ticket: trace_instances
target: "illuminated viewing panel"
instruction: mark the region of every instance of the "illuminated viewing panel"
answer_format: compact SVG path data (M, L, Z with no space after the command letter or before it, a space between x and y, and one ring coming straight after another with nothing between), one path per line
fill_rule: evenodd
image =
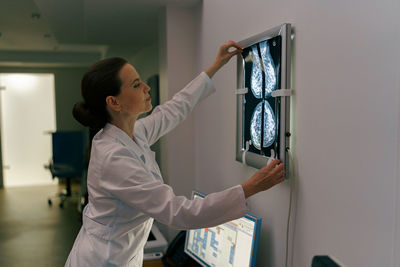
M257 168L261 168L274 158L278 158L285 163L286 173L289 171L287 149L289 147L290 127L289 115L290 97L284 94L290 87L290 51L291 29L290 24L284 24L247 39L238 43L243 47L242 56L238 56L237 71L237 87L242 93L238 93L237 102L237 148L236 159L246 164Z
M278 142L275 142L278 135L277 131L278 127L276 114L279 107L278 99L272 97L271 93L279 87L280 83L280 79L279 75L280 71L281 37L279 36L258 43L244 49L242 56L244 60L244 86L251 89L249 93L245 96L244 110L245 114L244 126L245 130L245 142L249 142L250 147L250 151L264 155L271 156L271 150L277 151Z
M185 252L193 258L203 266L212 267L240 267L255 266L256 262L256 256L261 224L262 219L250 214L246 214L246 216L214 227L187 231L185 246ZM198 192L194 192L193 197L204 197L204 195Z

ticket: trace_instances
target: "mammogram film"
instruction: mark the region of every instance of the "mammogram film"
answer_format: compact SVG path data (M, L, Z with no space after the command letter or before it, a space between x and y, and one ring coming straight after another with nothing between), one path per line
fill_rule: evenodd
M250 77L251 92L257 100L257 105L252 114L250 124L250 135L253 146L260 150L261 150L261 143L264 148L272 145L276 138L276 121L274 112L267 99L271 97L271 92L276 89L277 82L276 79L277 74L276 74L274 62L271 55L269 45L267 40L251 46L251 51L245 59L247 61L252 60L252 67Z
M264 102L264 134L263 147L267 147L273 144L275 140L276 123L275 122L274 113L272 109L267 101L261 101L257 106L252 115L251 122L250 130L252 142L255 147L259 149L261 148L261 135L262 105Z
M271 56L269 47L268 43L265 41L260 43L261 61L259 55L257 45L252 45L253 63L253 67L251 73L251 89L253 93L256 98L262 98L262 91L263 83L262 72L266 73L265 74L265 79L264 83L265 91L265 98L271 95L271 93L276 87L276 78L275 67Z

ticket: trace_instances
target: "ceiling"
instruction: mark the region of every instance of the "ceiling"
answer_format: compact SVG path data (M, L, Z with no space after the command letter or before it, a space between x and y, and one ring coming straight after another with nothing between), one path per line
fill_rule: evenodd
M110 47L128 47L132 52L157 42L160 10L167 5L173 5L188 6L197 4L200 0L0 0L0 65L10 65L39 62L39 64L50 63L50 58L59 58L55 61L62 62L85 60L92 61L96 55L104 55Z

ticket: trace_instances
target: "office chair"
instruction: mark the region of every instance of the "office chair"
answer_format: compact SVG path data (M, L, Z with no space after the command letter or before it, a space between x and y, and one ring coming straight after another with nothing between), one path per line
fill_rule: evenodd
M50 170L53 180L55 177L66 180L66 187L63 192L48 198L48 204L52 206L52 198L56 197L60 197L61 200L59 206L63 209L65 200L73 195L71 191L71 179L77 179L81 180L83 175L86 175L85 152L84 136L83 132L73 131L59 131L52 133L52 158L48 166L44 166Z

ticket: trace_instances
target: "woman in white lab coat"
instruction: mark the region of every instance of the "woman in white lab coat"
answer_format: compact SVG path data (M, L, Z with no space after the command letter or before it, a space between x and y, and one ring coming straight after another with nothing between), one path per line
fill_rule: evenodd
M149 87L143 82L133 66L121 58L112 58L103 60L93 65L84 75L81 85L83 101L75 105L73 112L75 118L84 125L99 130L93 139L87 180L89 197L89 201L83 212L83 224L67 260L66 266L142 266L144 247L154 220L178 229L188 229L210 227L244 216L246 210L245 199L254 194L267 189L284 180L284 171L283 164L276 160L269 165L258 171L246 182L220 192L210 194L204 199L189 200L185 197L175 195L172 188L164 183L158 166L150 146L184 120L198 102L216 91L210 79L231 57L241 52L241 48L235 43L231 41L221 46L214 63L192 81L169 101L155 108L151 115L137 121L138 116L152 109Z

